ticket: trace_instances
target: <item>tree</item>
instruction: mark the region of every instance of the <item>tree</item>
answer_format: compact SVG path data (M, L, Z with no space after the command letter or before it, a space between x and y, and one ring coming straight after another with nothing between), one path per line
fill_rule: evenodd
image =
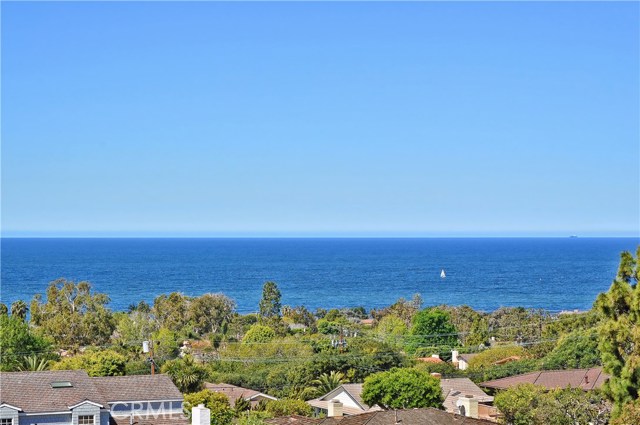
M208 333L217 333L231 320L235 309L235 301L222 294L205 294L192 300L189 305L188 310L189 319L193 324L197 333L201 335Z
M261 320L268 322L274 319L279 319L281 315L281 293L278 288L276 283L268 280L263 287L262 297L259 303L259 313Z
M190 416L193 407L203 403L206 408L210 409L211 425L231 425L233 421L234 412L229 403L228 397L224 394L205 389L201 391L184 395L184 408Z
M102 345L108 342L115 328L115 321L111 312L105 307L110 298L105 294L92 292L91 284L85 281L77 283L63 279L59 279L50 283L46 292L46 302L42 303L40 294L36 295L31 303L31 323L40 328L43 334L52 338L59 346L74 347L88 345Z
M140 348L140 341L148 340L153 332L157 331L157 324L150 313L135 309L128 314L122 313L116 314L117 325L116 330L114 335L116 340L120 342L125 347L137 352Z
M0 315L4 316L8 315L8 308L6 304L0 302Z
M328 393L334 389L347 382L343 373L334 371L332 371L328 374L324 373L312 382L316 387L320 394L324 394Z
M598 333L596 329L578 330L565 335L561 337L556 346L543 360L543 367L546 369L564 369L587 368L597 366L601 364L600 355L598 348Z
M162 366L161 371L169 375L174 383L182 393L189 393L199 391L202 387L207 374L206 370L204 367L197 365L191 356L186 356L181 359L170 360Z
M427 346L447 346L449 347L457 345L458 338L456 328L449 322L449 314L442 310L435 308L428 308L421 311L414 316L412 327L410 332L411 336L407 347L407 351L413 353L417 348Z
M628 252L622 252L618 272L616 277L607 293L602 293L596 298L595 307L603 317L603 321L599 328L599 349L602 354L602 361L604 369L611 377L603 386L604 393L614 402L613 417L617 416L622 413L622 406L639 398L640 389L640 291L637 284L640 279L640 245L635 258Z
M17 368L20 371L43 371L48 369L51 361L44 356L40 356L35 354L28 356L24 356Z
M256 324L251 327L244 336L242 340L242 344L253 343L265 343L270 341L275 337L275 333L273 329L267 326Z
M515 356L522 357L526 357L526 350L522 347L518 345L507 345L503 346L497 346L483 351L479 353L470 360L469 365L472 368L490 367L496 362L506 358Z
M179 353L179 346L178 335L174 332L165 328L161 328L152 335L154 356L154 359L162 361L173 358Z
M540 340L545 324L549 319L549 313L543 310L530 309L526 309L522 307L502 307L490 314L488 318L489 335L495 337L497 341L506 342L528 343Z
M363 401L371 406L377 405L386 409L400 409L430 407L441 408L442 404L442 395L439 381L428 373L409 368L396 368L389 371L376 373L365 378L362 396Z
M180 293L176 292L173 292L168 295L163 294L155 298L152 310L153 314L160 326L168 329L174 332L179 332L184 329L188 322L188 306L189 298Z
M439 308L450 313L450 321L459 332L458 336L462 345L470 347L476 347L488 341L488 322L486 313L479 313L468 306L464 305L462 306L440 306Z
M95 351L91 350L77 356L65 358L51 366L51 370L85 370L89 376L95 377L108 376L121 376L125 375L126 369L127 358L123 355L112 350L105 350Z
M237 398L234 406L234 409L236 417L240 417L242 413L251 409L251 402L248 400L243 396Z
M640 424L640 399L630 403L627 403L621 411L621 414L616 418L609 423L612 425L621 425Z
M415 294L412 299L409 301L403 298L398 299L395 303L390 306L378 311L374 310L371 311L371 316L375 319L379 321L384 317L391 314L403 320L407 328L409 328L415 315L421 307L423 302L422 298L419 294Z
M270 400L266 402L265 411L276 417L293 415L312 416L312 409L310 405L303 400L287 399L282 399L278 400Z
M376 333L386 342L393 346L401 346L404 342L404 338L408 332L408 329L404 321L394 314L390 314L381 318L376 327Z
M12 303L11 308L11 315L23 321L27 320L26 319L27 313L29 309L27 305L23 300L19 300Z
M547 391L545 387L528 384L522 384L500 392L495 396L494 404L502 414L500 422L507 425L574 425L578 424L603 425L608 423L610 408L605 399L595 391L586 392L580 389L573 389L569 388Z
M0 371L9 371L16 370L19 363L24 356L37 355L45 356L51 353L51 343L46 339L36 334L32 333L28 325L18 318L5 315L0 315Z
M290 323L295 324L303 324L313 332L315 332L316 328L316 320L314 316L307 308L303 306L299 306L293 307L284 306L282 309L283 315Z

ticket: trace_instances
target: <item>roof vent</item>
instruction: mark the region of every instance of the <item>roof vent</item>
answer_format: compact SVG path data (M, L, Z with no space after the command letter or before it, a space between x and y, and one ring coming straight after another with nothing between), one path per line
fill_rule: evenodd
M53 388L66 388L73 387L73 385L68 381L55 381L50 383L52 389Z

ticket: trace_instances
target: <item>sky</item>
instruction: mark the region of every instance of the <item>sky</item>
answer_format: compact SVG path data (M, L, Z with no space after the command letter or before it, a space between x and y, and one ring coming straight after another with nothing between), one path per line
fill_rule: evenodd
M385 3L250 3L2 2L2 236L410 236L638 236L640 232L640 5L636 2L441 3L437 2Z

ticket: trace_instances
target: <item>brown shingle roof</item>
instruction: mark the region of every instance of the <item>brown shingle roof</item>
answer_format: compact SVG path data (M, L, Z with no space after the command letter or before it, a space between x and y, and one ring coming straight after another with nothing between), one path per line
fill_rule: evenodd
M5 403L19 408L28 413L39 413L63 411L69 411L69 407L85 401L90 401L107 407L107 400L98 390L95 384L85 371L78 370L74 371L51 371L29 372L0 372L0 404ZM51 388L51 382L70 382L73 387L63 388Z
M146 401L169 400L182 400L183 396L167 374L157 374L155 375L140 375L97 377L91 378L99 390L109 402L122 401Z
M337 418L322 418L316 419L296 417L275 418L266 421L267 423L277 425L393 425L400 423L403 425L485 425L493 422L455 415L433 408L427 408L423 409L411 409L392 411L385 411L369 412L352 416L345 416Z
M527 383L543 386L548 389L564 388L569 387L576 388L580 388L584 390L591 390L599 388L610 377L602 371L602 368L593 368L589 369L580 369L534 372L485 382L480 384L483 387L499 389L506 389L520 384Z

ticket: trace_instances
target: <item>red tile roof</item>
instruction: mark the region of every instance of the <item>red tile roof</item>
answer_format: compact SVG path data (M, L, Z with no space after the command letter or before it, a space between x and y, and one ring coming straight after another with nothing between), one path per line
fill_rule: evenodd
M421 362L428 363L444 363L444 361L442 359L434 357L422 357L420 358L416 358L416 360Z

